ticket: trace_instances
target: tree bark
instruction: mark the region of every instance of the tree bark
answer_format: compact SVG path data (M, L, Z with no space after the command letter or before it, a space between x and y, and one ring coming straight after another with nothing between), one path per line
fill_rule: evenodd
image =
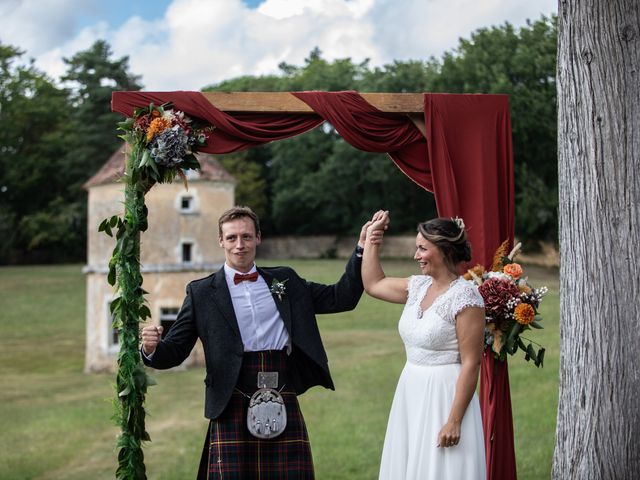
M640 242L640 6L639 0L560 0L558 16L558 121L561 323L560 389L557 422L557 433L552 472L555 479L614 479L633 478L640 473L640 325L638 257Z

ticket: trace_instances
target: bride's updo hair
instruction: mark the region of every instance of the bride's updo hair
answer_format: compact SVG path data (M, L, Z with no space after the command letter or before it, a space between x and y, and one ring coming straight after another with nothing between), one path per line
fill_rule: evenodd
M425 222L418 224L418 232L427 240L438 247L441 251L447 264L454 269L461 262L467 262L471 260L471 247L467 239L464 223L460 218L451 219L447 218L436 218Z

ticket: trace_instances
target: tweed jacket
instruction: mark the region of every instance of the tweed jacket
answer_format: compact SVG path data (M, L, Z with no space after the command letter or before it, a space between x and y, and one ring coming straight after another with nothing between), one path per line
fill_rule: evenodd
M150 360L143 356L144 363L156 369L167 369L181 364L188 356L198 338L202 341L206 366L205 391L205 418L216 419L228 404L239 377L244 351L242 339L225 277L224 268L209 276L189 283L186 289L186 297L175 322L165 337L158 345ZM298 395L313 386L320 385L330 389L335 389L329 370L327 357L320 335L315 315L347 311L355 308L363 292L361 273L361 259L354 252L347 263L345 271L336 284L325 285L304 280L290 267L256 268L269 286L274 279L281 282L285 280L285 295L272 295L292 342L289 379Z

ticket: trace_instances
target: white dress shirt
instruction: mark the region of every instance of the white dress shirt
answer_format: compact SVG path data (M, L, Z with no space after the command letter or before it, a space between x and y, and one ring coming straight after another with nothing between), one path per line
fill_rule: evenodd
M286 347L290 348L290 337L285 327L284 322L278 311L274 300L266 281L259 275L255 282L245 281L235 284L234 277L236 273L243 274L230 267L225 263L224 267L226 279L244 347L244 351L280 350ZM257 272L255 263L252 268L248 273Z

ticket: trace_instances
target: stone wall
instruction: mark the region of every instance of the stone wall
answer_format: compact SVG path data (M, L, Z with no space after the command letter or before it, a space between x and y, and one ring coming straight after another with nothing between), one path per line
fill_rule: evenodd
M314 236L308 237L285 236L281 237L272 237L263 239L262 243L258 249L257 257L267 259L318 258L347 258L352 252L357 242L357 238L340 238L333 236ZM412 258L415 253L415 236L411 235L403 236L396 236L386 235L381 251L381 257L386 258ZM518 257L519 261L526 264L547 267L559 267L560 258L557 247L549 243L540 243L540 250L533 253L521 253Z
M262 244L258 247L257 257L267 259L276 258L281 259L304 258L347 258L352 254L357 242L357 238L339 238L335 236L312 236L308 237L284 236L266 238L262 240ZM415 236L386 236L381 251L381 256L387 258L411 258L415 252Z

